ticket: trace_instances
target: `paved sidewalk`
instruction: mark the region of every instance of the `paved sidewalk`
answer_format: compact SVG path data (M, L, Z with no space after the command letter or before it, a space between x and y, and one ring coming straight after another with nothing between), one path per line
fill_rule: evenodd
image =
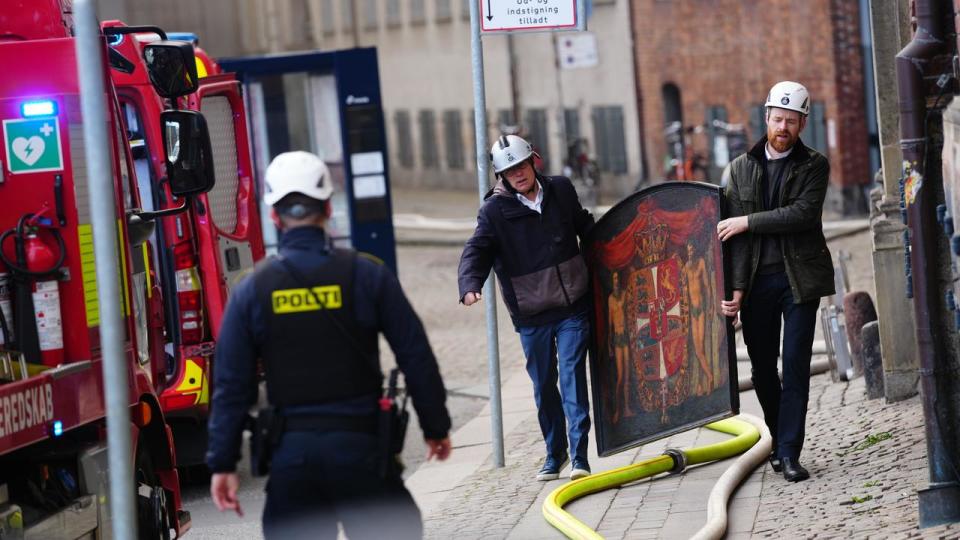
M765 465L755 470L735 493L728 507L728 538L960 538L960 524L918 530L917 488L928 487L924 423L919 396L893 405L879 400L866 400L863 379L833 383L827 373L812 378L803 463L811 470L811 480L791 485ZM522 367L515 336L503 326L500 335L506 467L492 467L489 407L452 434L455 450L449 461L425 463L408 477L407 484L422 509L426 538L465 540L475 538L537 539L564 537L542 518L542 504L548 494L567 479L540 483L533 479L545 452L536 417L531 384ZM591 495L568 505L567 510L607 538L687 538L706 522L706 504L710 489L732 460L690 468L681 475L661 476ZM461 245L471 232L478 202L476 193L393 191L399 242ZM824 224L832 249L852 250L855 259L850 263L852 289L873 293L869 241L861 222L847 220ZM658 455L667 447L684 448L720 441L727 436L700 428L603 459L596 457L595 439L590 440L591 464L595 472L612 469ZM741 393L741 410L762 417L753 391ZM486 384L469 387L472 394L487 395ZM451 352L463 347L461 339L452 340ZM749 373L749 366L740 362L739 374Z
M828 373L812 378L806 449L803 458L812 475L811 480L791 485L765 465L754 471L737 490L728 508L728 538L960 538L960 524L918 530L916 488L926 487L926 451L919 397L895 404L866 400L863 379L833 384ZM500 470L492 466L489 409L454 433L455 451L448 462L425 464L406 481L423 512L426 538L497 538L518 539L563 538L541 515L542 504L548 494L567 479L539 483L532 480L545 452L538 428L530 383L522 371L506 378L503 390L506 466ZM688 538L706 522L706 502L713 485L732 460L688 468L682 475L662 476L594 494L568 505L567 510L607 538ZM683 448L708 444L729 437L700 428L607 458L598 458L591 440L591 463L594 471L608 470L656 456L669 447ZM761 414L753 391L741 393L742 412Z

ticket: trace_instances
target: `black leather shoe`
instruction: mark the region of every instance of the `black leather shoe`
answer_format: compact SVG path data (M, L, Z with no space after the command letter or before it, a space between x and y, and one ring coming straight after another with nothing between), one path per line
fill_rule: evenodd
M782 472L782 463L779 457L772 453L771 453L768 459L769 463L772 468L774 472L778 473Z
M785 457L781 459L784 478L788 481L793 482L797 482L805 480L809 478L809 472L802 466L800 464L797 458Z

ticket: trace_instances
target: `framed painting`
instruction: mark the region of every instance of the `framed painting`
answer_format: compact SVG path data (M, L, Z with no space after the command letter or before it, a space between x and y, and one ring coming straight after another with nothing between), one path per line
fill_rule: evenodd
M595 225L584 245L592 282L594 331L591 341L591 372L598 451L603 456L736 414L739 409L733 324L720 312L720 300L730 297L727 256L716 234L716 225L723 217L722 191L716 185L688 182L669 182L637 192L613 207Z

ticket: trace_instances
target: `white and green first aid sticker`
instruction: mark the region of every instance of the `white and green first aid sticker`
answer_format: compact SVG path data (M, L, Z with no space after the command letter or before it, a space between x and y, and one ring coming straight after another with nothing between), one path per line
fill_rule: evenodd
M8 170L12 173L31 173L49 171L63 171L63 160L60 133L57 117L43 117L37 118L3 120L4 141L8 164Z

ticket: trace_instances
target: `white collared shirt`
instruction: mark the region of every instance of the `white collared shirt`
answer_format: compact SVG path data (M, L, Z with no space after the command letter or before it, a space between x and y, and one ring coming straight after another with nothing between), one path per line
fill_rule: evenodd
M543 190L538 180L537 183L537 193L535 200L531 201L524 195L520 193L516 193L515 195L523 205L538 213L542 214Z
M792 151L794 147L792 145L786 152L779 152L772 148L769 142L765 145L765 152L767 160L772 160L781 159L789 156Z

